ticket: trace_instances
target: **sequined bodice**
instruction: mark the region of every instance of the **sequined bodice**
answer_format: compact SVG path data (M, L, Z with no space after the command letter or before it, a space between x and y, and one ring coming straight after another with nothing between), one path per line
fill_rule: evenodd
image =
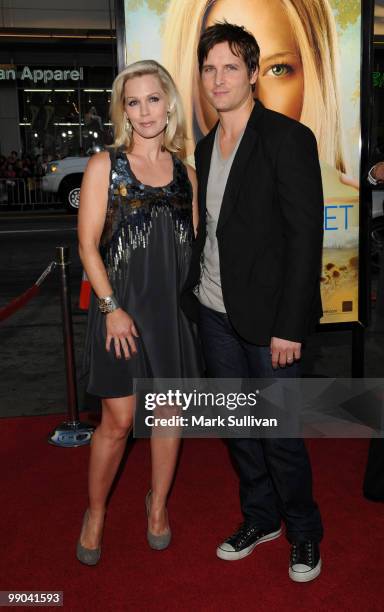
M161 187L153 187L142 184L133 174L127 157L124 151L119 150L111 154L111 169L106 218L100 245L100 250L111 282L121 279L135 252L151 249L152 235L156 228L164 234L164 241L173 240L181 256L186 247L188 251L193 238L192 213L192 190L184 164L173 155L173 177L170 183Z

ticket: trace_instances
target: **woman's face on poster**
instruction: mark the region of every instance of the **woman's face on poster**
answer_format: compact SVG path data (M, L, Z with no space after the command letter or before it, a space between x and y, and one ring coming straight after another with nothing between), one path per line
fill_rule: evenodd
M243 26L255 36L260 48L260 68L255 91L255 95L266 107L298 120L300 119L303 101L304 85L303 70L300 55L289 20L280 0L217 0L209 11L206 21L206 27L225 20L228 22ZM210 129L217 120L217 114L200 92L200 101L202 117L206 129Z

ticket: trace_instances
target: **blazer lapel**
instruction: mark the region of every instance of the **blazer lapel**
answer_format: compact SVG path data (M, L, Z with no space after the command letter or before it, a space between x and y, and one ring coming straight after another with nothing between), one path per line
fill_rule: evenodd
M257 123L261 118L264 107L256 98L254 108L250 116L241 141L231 167L223 197L223 199L217 226L216 235L220 232L235 204L240 187L242 183L242 176L246 165L254 147L258 141L258 137ZM212 152L214 143L215 135L219 123L218 121L214 127L204 140L201 147L198 173L199 195L199 209L201 222L205 227L206 203L207 186L209 174Z
M251 154L258 141L259 137L257 127L257 123L261 118L264 107L256 98L255 104L247 124L242 138L231 167L223 197L222 204L218 221L216 235L220 233L232 210L236 202L238 193L242 183L242 178L246 165Z
M218 122L207 136L201 149L201 158L199 163L198 184L200 189L199 200L199 207L200 215L205 215L206 207L206 200L207 186L210 168L211 158L216 130L218 125Z
M220 233L230 214L236 202L238 193L242 183L242 178L246 165L258 138L257 132L248 124L244 133L232 164L225 189L218 221L216 235Z

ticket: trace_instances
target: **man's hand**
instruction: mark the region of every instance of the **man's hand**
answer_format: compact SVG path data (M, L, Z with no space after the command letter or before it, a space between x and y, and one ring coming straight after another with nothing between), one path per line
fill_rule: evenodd
M301 356L301 343L282 339L280 338L272 337L271 339L270 350L272 363L272 367L276 370L279 366L284 367L287 365L291 365L295 360L299 360Z
M372 174L375 179L380 182L384 182L384 162L379 162L374 166L372 170Z

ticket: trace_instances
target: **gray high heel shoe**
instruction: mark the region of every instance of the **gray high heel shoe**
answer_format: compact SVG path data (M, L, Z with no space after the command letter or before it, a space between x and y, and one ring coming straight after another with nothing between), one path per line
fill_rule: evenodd
M95 549L90 549L83 546L80 541L81 535L77 543L76 555L78 560L82 563L90 566L95 565L99 562L101 555L101 546ZM86 522L88 519L88 508L84 515L81 532L82 532Z
M147 540L150 547L155 550L162 550L166 549L169 545L171 540L172 535L170 527L165 534L157 535L150 532L149 527L147 530ZM150 489L146 495L145 502L147 514L147 517L149 517L150 509L150 499L152 492Z

